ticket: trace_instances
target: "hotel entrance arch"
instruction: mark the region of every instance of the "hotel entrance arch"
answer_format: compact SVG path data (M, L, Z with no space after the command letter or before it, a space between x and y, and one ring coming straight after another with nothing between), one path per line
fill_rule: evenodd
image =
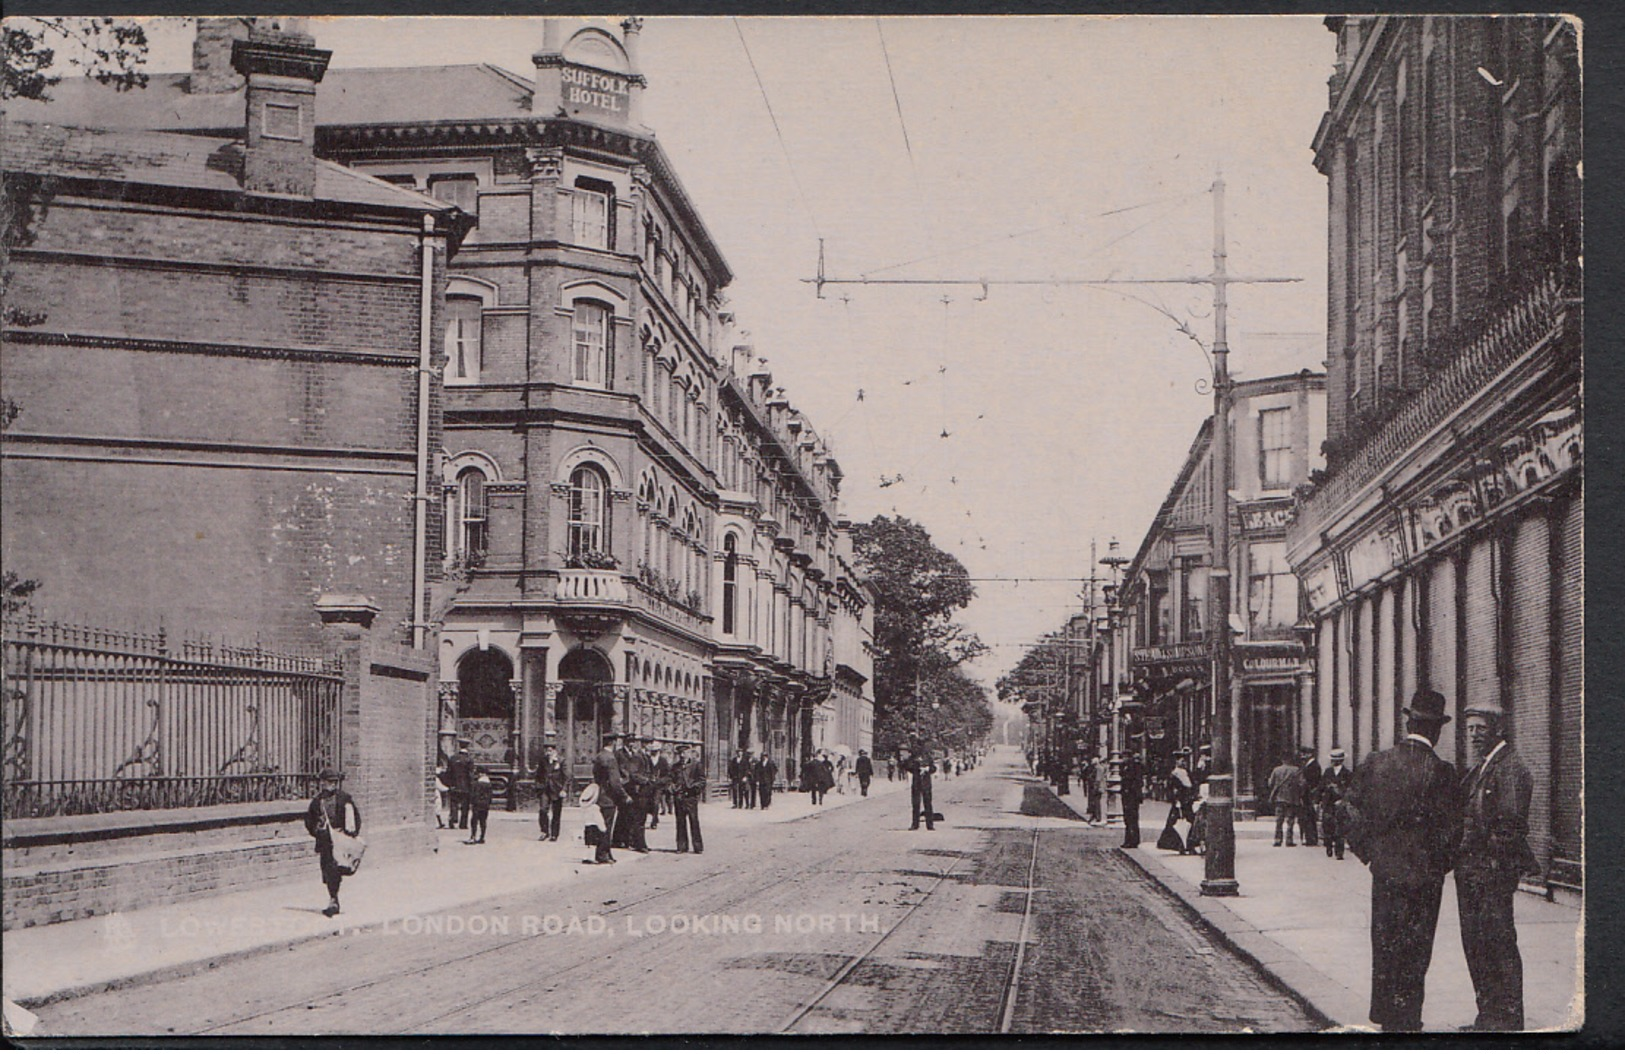
M458 661L458 736L470 740L470 750L477 765L494 769L507 770L513 767L512 747L515 725L514 666L508 656L495 647L469 652Z
M601 747L602 736L614 727L613 669L608 659L594 648L580 647L567 654L560 662L559 673L560 686L553 716L558 731L562 759L575 782L580 783L592 780L592 759Z

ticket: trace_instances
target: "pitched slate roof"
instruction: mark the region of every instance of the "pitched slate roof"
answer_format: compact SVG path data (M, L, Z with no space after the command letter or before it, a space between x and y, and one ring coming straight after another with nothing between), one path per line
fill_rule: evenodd
M6 171L122 183L240 193L243 150L241 141L174 133L79 127L10 119L5 124L3 163ZM330 162L317 160L315 200L436 212L450 211L447 204Z
M317 125L420 123L529 116L534 85L529 80L490 64L414 67L330 69L315 96ZM150 74L146 88L118 92L86 78L66 79L52 87L50 101L8 100L10 115L18 119L113 128L232 132L243 127L245 89L221 93L190 93L188 73Z

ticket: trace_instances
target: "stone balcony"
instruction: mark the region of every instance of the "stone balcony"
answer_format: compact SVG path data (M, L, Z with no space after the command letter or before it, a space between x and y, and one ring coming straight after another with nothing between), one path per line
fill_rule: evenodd
M555 599L568 603L597 603L623 605L629 603L629 594L624 580L619 570L579 569L562 569L560 573Z

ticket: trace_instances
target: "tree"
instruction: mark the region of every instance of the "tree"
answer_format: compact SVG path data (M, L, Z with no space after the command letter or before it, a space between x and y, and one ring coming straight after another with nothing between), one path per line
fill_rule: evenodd
M880 516L868 523L856 525L853 531L855 553L875 599L875 642L879 652L875 680L877 749L888 750L915 738L948 746L945 736L959 736L967 744L986 734L992 723L985 690L959 669L987 650L980 640L953 619L954 614L966 607L975 596L974 586L959 559L935 546L925 528L903 517Z
M4 80L0 85L0 101L21 98L40 100L49 99L49 89L62 81L62 75L51 71L58 65L57 49L66 49L61 63L119 91L146 86L147 77L140 67L145 63L148 47L145 28L137 21L107 17L96 18L36 17L7 18L3 33Z

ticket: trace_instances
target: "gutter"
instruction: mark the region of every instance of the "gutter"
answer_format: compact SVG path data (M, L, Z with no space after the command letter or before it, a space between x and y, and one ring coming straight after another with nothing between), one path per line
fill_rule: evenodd
M423 232L420 238L421 273L419 355L417 392L416 459L414 487L412 639L413 649L423 649L426 629L426 564L427 552L429 440L430 412L429 403L432 362L432 325L435 218L431 213L423 216Z

